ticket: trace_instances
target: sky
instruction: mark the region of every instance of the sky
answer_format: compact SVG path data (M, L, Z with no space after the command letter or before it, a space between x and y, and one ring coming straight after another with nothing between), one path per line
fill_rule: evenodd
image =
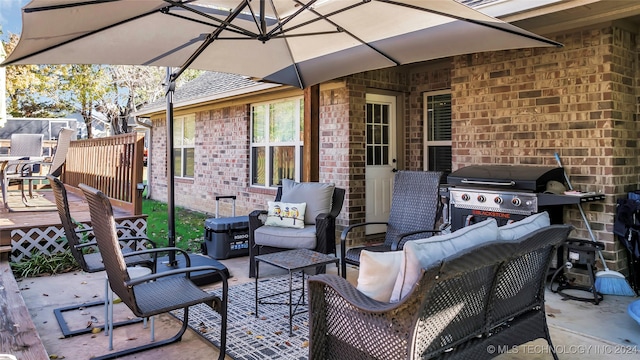
M0 24L3 33L0 38L5 41L9 38L9 33L20 34L22 27L21 20L21 8L29 2L29 0L0 0Z

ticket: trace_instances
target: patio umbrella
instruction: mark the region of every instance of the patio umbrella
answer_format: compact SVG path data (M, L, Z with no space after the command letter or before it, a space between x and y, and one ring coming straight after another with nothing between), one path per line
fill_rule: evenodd
M95 0L81 1L59 0L34 0L23 8L23 30L19 43L4 64L62 64L66 63L144 65L201 69L238 74L302 88L328 80L363 71L475 52L544 46L555 46L559 44L481 13L453 0L184 0Z
M174 80L187 68L233 73L262 80L304 88L324 81L359 72L475 52L560 45L555 42L481 13L452 0L132 0L34 0L23 8L23 28L20 42L3 64L79 64L146 65L178 68L169 75L167 96L169 219L170 245L174 235L173 221L172 104L171 98Z

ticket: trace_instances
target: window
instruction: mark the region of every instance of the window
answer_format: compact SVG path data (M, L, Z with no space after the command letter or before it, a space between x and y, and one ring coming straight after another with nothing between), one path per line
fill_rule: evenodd
M173 139L174 143L174 176L178 177L193 178L194 176L195 152L195 147L194 149L196 131L194 114L174 118L174 135Z
M366 107L366 124L367 128L366 135L366 156L367 166L382 165L390 165L390 147L392 134L391 123L389 118L391 106L390 104L367 102Z
M427 171L442 171L445 176L451 172L452 166L451 145L451 94L449 90L444 91L430 92L424 94L424 113L425 135L425 162L424 166Z
M280 185L283 178L299 181L302 177L302 166L304 111L303 97L297 97L267 103L253 104L251 108L251 185L270 187Z

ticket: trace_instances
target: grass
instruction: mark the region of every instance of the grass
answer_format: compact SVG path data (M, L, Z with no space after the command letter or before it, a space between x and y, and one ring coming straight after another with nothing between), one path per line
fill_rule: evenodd
M204 221L211 216L206 214L176 207L175 214L175 230L176 246L191 252L200 252L201 244L204 239ZM148 215L147 222L147 236L156 242L159 247L167 245L168 225L167 203L146 199L143 202L143 213Z
M51 255L38 253L17 263L11 262L11 268L17 278L53 275L80 269L69 250ZM204 221L211 216L201 213L176 207L175 218L175 228L176 246L190 252L200 252L202 243L204 239ZM143 213L148 215L147 222L147 236L156 242L159 247L165 246L169 243L167 238L168 230L168 221L167 204L149 199L143 199Z
M28 259L17 263L11 262L10 266L11 266L16 278L20 278L53 275L80 269L70 251L66 251L49 255L38 253Z

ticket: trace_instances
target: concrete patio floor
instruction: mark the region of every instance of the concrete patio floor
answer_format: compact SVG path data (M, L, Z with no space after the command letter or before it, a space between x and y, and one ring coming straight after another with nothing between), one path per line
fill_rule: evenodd
M548 321L553 342L560 359L637 359L640 354L640 326L626 313L627 305L638 298L607 296L598 306L588 302L563 301L559 295L548 291L546 296ZM23 279L19 283L22 295L49 355L62 359L80 360L107 353L108 338L103 332L64 338L53 313L54 308L104 299L104 273L92 273L75 272L55 276ZM181 342L121 358L150 360L169 359L217 359L219 350L191 330L187 331ZM135 324L114 329L114 350L122 349L149 341L149 330L143 328L143 324ZM545 341L538 340L522 346L498 357L502 360L531 359L552 359ZM229 280L230 286L254 280L248 278L248 256L220 261L228 267L232 276ZM96 307L82 311L70 312L64 316L71 328L78 328L76 324L86 324L91 315L103 320L103 307ZM181 324L171 316L165 314L156 317L156 340L171 336ZM116 321L132 315L122 304L116 304ZM268 269L266 264L261 270L261 277L276 273L276 269ZM357 276L357 269L348 269L348 279L355 283ZM331 266L327 272L336 273L335 267ZM205 288L216 288L215 284Z

